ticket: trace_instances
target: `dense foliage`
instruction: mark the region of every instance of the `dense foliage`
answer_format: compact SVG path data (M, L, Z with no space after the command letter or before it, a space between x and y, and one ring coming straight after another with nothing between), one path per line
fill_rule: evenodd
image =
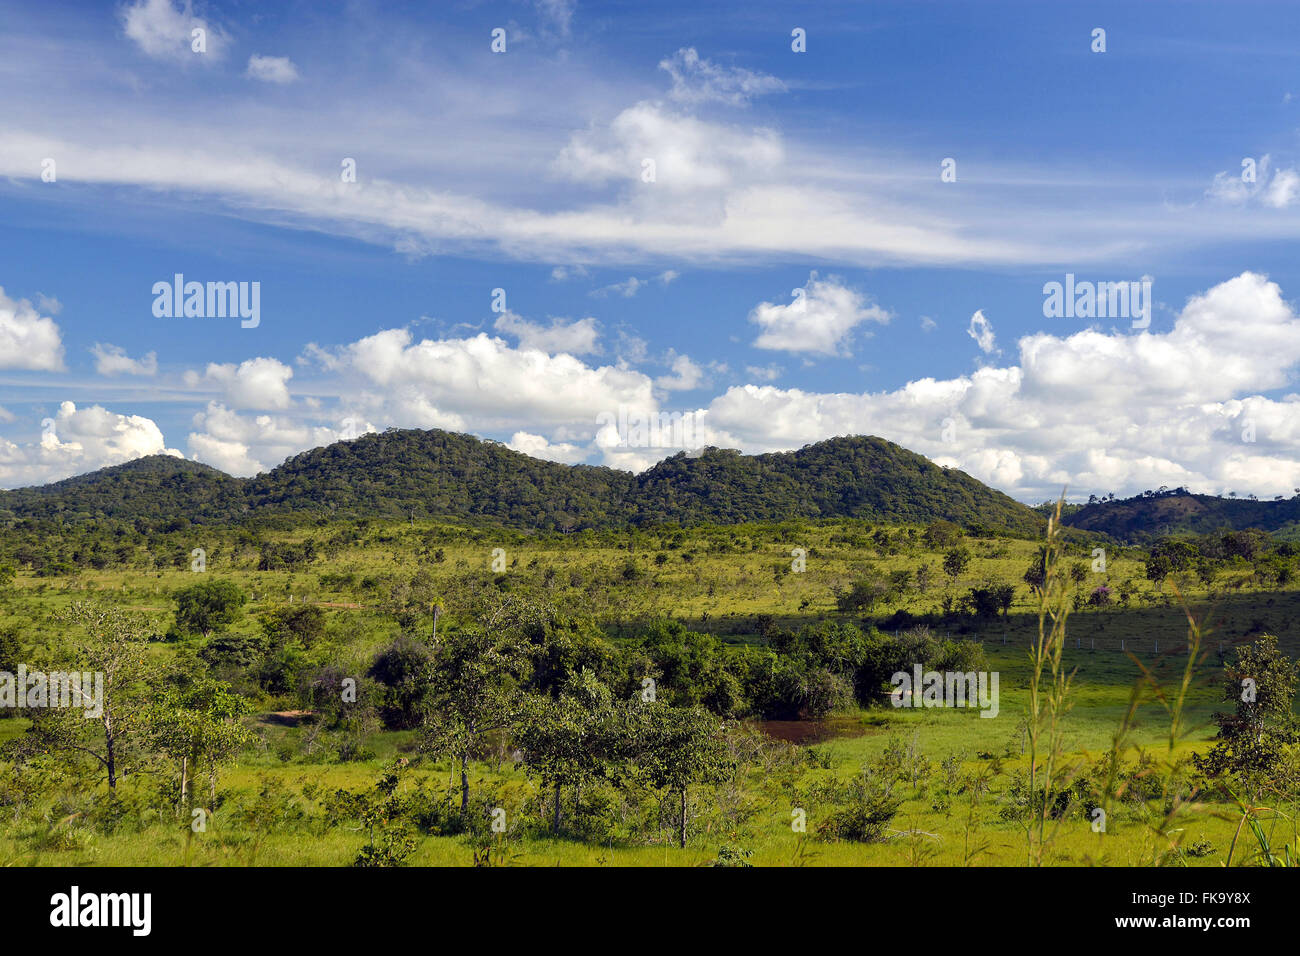
M936 466L925 458L878 438L845 437L814 444L795 452L751 456L712 448L693 458L681 453L638 475L602 467L562 465L529 457L493 442L436 430L392 430L308 451L253 479L240 480L186 460L155 456L43 487L0 493L0 520L59 519L70 521L110 519L147 526L231 522L267 515L362 516L373 519L447 516L486 520L521 527L567 530L668 522L690 523L842 517L921 522L943 519L978 530L990 529L1035 535L1042 522L1031 510L961 472ZM268 564L294 560L295 554L269 553Z

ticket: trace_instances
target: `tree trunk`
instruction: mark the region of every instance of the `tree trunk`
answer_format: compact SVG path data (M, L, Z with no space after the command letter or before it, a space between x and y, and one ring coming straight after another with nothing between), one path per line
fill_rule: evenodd
M468 814L469 795L468 772L467 770L469 753L467 748L462 754L461 767L461 783L462 799L461 810L463 816Z
M554 831L558 836L561 824L561 787L558 781L555 785L554 812Z
M687 790L684 786L681 791L681 806L680 829L680 845L683 850L686 846L687 834Z
M188 782L188 769L189 767L188 756L182 757L181 770L180 809L183 810L187 804Z
M115 744L111 717L105 715L103 723L105 729L106 751L105 762L110 789L115 789L117 776L116 769Z

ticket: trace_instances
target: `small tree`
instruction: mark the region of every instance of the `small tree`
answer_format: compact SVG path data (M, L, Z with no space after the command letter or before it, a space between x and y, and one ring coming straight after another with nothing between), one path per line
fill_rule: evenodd
M521 711L523 700L520 687L529 670L529 661L524 645L511 630L493 632L479 625L473 625L442 639L434 654L430 676L430 709L421 746L428 754L450 754L460 762L462 814L467 814L469 807L468 761L486 736L509 728Z
M241 610L247 601L247 596L234 582L223 580L207 580L175 592L176 609L175 613L177 629L183 634L188 635L202 634L206 639L216 630L233 624L238 618Z
M1210 776L1232 775L1253 795L1271 778L1284 759L1286 748L1300 739L1296 717L1293 711L1300 666L1280 651L1276 637L1264 634L1255 644L1237 647L1233 659L1224 665L1224 701L1234 704L1232 713L1216 713L1214 718L1219 727L1216 744L1209 754L1194 758L1198 769Z
M944 572L953 581L960 577L968 568L970 561L970 553L965 547L952 548L945 553L943 561Z
M1011 584L1001 584L994 587L994 591L997 604L1004 617L1009 616L1009 612L1015 598L1015 587Z
M558 698L533 697L516 734L527 767L541 779L542 786L554 789L553 829L558 833L561 826L561 793L563 787L578 788L603 774L614 756L610 725L614 712L610 690L585 668L566 682Z
M691 785L725 780L733 769L731 755L722 737L719 720L700 708L678 708L659 703L633 704L628 709L628 739L637 771L652 787L676 793L680 798L679 841L682 848L686 846L688 821L688 790Z
M207 770L211 800L215 805L217 770L220 764L231 759L252 736L239 719L252 710L250 704L222 682L206 679L197 682L185 690L169 690L150 711L150 738L157 750L177 762L180 775L180 805L183 810L192 804L191 780L202 770Z

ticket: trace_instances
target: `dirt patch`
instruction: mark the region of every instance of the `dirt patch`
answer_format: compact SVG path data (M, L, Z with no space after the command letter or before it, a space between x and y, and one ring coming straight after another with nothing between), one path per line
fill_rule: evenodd
M813 745L837 738L866 736L872 730L855 718L833 718L821 720L771 720L753 721L754 726L767 735L779 740L800 746Z
M278 712L270 712L261 716L260 721L264 723L282 726L295 727L299 726L303 719L313 715L313 712L305 710L290 710Z

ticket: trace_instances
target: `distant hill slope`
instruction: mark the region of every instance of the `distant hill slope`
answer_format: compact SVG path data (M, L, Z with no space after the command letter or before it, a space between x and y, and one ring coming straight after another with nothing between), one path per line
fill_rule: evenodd
M101 516L130 521L136 518L163 519L187 518L196 522L227 521L241 517L245 508L243 481L204 464L166 455L153 455L45 485L0 492L0 516L41 518Z
M237 479L204 465L158 455L42 487L0 493L0 517L137 518L207 522L235 521L250 515L297 513L370 517L480 517L522 527L573 528L664 522L695 523L845 517L893 521L927 522L941 518L968 525L977 523L1022 534L1037 534L1043 520L1026 506L959 471L941 468L919 455L875 437L839 437L792 452L747 456L730 450L708 449L698 457L672 456L639 475L602 467L564 465L532 458L493 442L437 430L393 430L308 451L253 479Z
M1217 531L1257 528L1290 537L1300 532L1300 496L1289 499L1265 501L1225 498L1178 491L1089 504L1067 516L1063 523L1083 530L1104 533L1120 540L1138 542L1168 535L1213 533Z
M941 517L965 525L977 523L1025 534L1036 534L1044 522L1026 506L957 470L941 468L920 455L879 438L858 436L829 439L792 452L745 456L733 451L711 449L695 460L680 454L661 462L637 477L635 521L708 521L779 520L789 517L848 517L901 522L929 522Z
M635 481L631 473L593 466L570 466L534 458L473 436L436 430L391 430L305 452L246 482L247 500L252 511L332 511L359 516L485 516L515 525L541 527L600 525L624 518Z

